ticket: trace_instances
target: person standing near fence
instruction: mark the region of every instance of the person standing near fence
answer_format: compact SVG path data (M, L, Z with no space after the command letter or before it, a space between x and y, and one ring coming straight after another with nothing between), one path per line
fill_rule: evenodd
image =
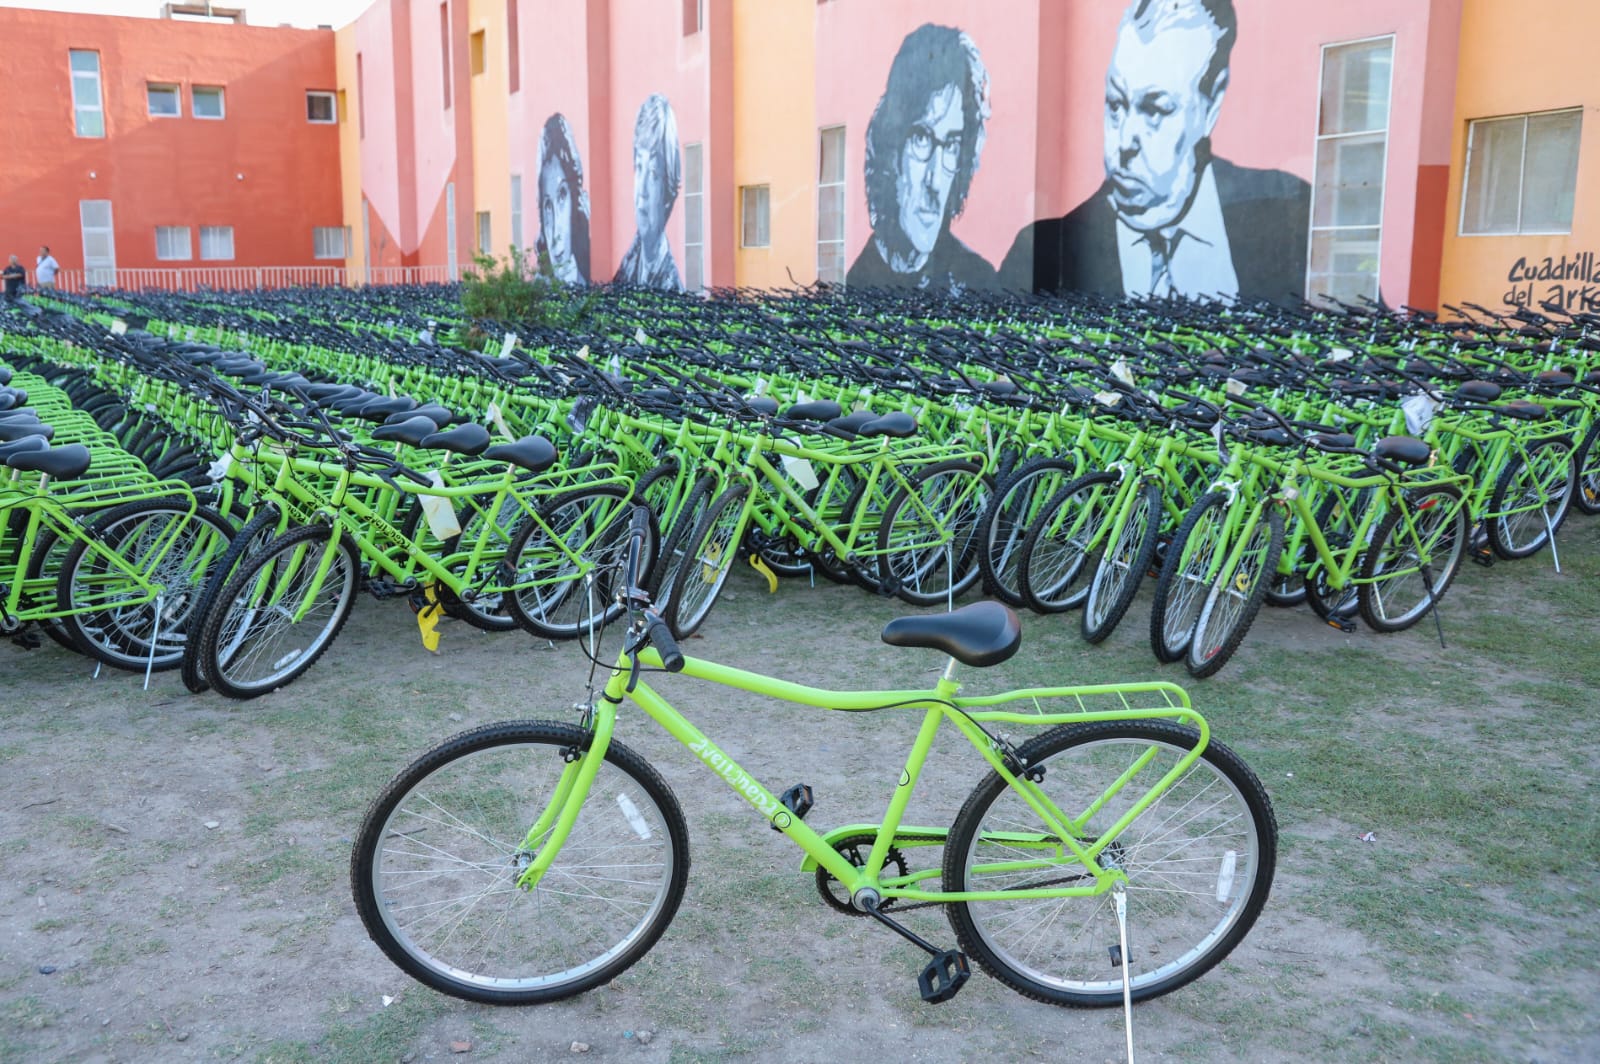
M36 287L41 289L54 288L59 265L51 254L48 246L41 246L39 255L36 260L35 279Z
M0 280L3 280L3 298L9 302L15 300L26 277L26 271L20 262L17 256L13 254L9 257L9 261L4 270L0 272Z

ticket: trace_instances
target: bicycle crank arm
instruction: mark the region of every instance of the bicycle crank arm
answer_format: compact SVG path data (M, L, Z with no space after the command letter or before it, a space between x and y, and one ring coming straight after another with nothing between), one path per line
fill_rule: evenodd
M919 992L927 1003L940 1003L952 999L970 977L971 971L966 955L956 950L941 950L880 911L876 892L864 892L857 904L867 914L931 955L933 959L927 964L918 977Z

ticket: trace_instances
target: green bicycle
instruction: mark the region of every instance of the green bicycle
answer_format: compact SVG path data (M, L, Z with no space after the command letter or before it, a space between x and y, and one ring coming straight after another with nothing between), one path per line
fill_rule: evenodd
M402 770L375 799L359 829L351 860L353 898L369 934L394 963L427 986L467 1000L506 1005L556 1001L609 982L659 940L683 899L689 864L688 829L679 803L656 769L614 736L623 699L631 701L747 801L762 819L798 845L825 901L838 910L868 915L934 956L918 979L925 1001L947 1001L969 976L968 954L999 981L1033 999L1061 1005L1108 1006L1162 995L1202 975L1243 940L1267 900L1275 864L1277 824L1259 780L1238 756L1216 741L1181 687L1162 683L1020 689L992 695L959 695L957 664L983 667L1010 659L1021 643L1018 616L1002 603L978 602L947 614L898 618L883 629L884 642L949 655L942 677L928 689L841 691L803 685L683 655L637 582L637 558L648 524L636 515L619 599L630 616L627 637L597 698L593 689L578 724L535 719L487 725L450 738ZM910 711L923 720L880 822L815 831L804 819L812 803L803 784L780 794L754 778L640 676L660 669L794 704L845 712ZM947 829L901 822L939 732L952 727L989 766ZM894 903L944 904L962 952L939 949L894 920ZM1038 728L1034 738L1014 744L1003 732Z

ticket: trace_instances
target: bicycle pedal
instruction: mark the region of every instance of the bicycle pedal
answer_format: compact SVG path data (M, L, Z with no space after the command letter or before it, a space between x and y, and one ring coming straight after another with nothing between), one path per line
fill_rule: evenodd
M1492 550L1487 548L1474 550L1469 556L1473 562L1485 568L1491 567L1496 563L1496 558Z
M949 950L937 953L918 977L919 990L924 1001L931 1003L941 1003L952 999L970 977L970 966L965 955L959 951Z
M25 650L38 650L42 645L42 641L37 632L27 629L18 632L10 638L13 643Z
M1329 616L1326 620L1327 625L1347 634L1356 632L1358 627L1352 619L1336 614Z
M799 783L785 790L779 798L781 804L786 808L798 819L804 819L806 815L813 807L813 793L810 785ZM770 825L775 832L782 830L776 822Z

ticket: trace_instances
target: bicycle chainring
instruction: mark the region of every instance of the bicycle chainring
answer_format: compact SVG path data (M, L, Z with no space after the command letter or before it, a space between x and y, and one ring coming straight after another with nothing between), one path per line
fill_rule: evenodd
M844 894L842 885L826 868L818 867L815 874L818 891L822 899L829 907L846 914L856 916L867 915L852 905L850 897ZM875 841L875 836L864 834L846 837L835 844L835 849L857 867L864 865ZM897 874L902 876L908 873L908 867L902 852L891 845L886 856L885 869L893 865ZM879 912L891 910L896 904L894 899L884 899L879 906Z

